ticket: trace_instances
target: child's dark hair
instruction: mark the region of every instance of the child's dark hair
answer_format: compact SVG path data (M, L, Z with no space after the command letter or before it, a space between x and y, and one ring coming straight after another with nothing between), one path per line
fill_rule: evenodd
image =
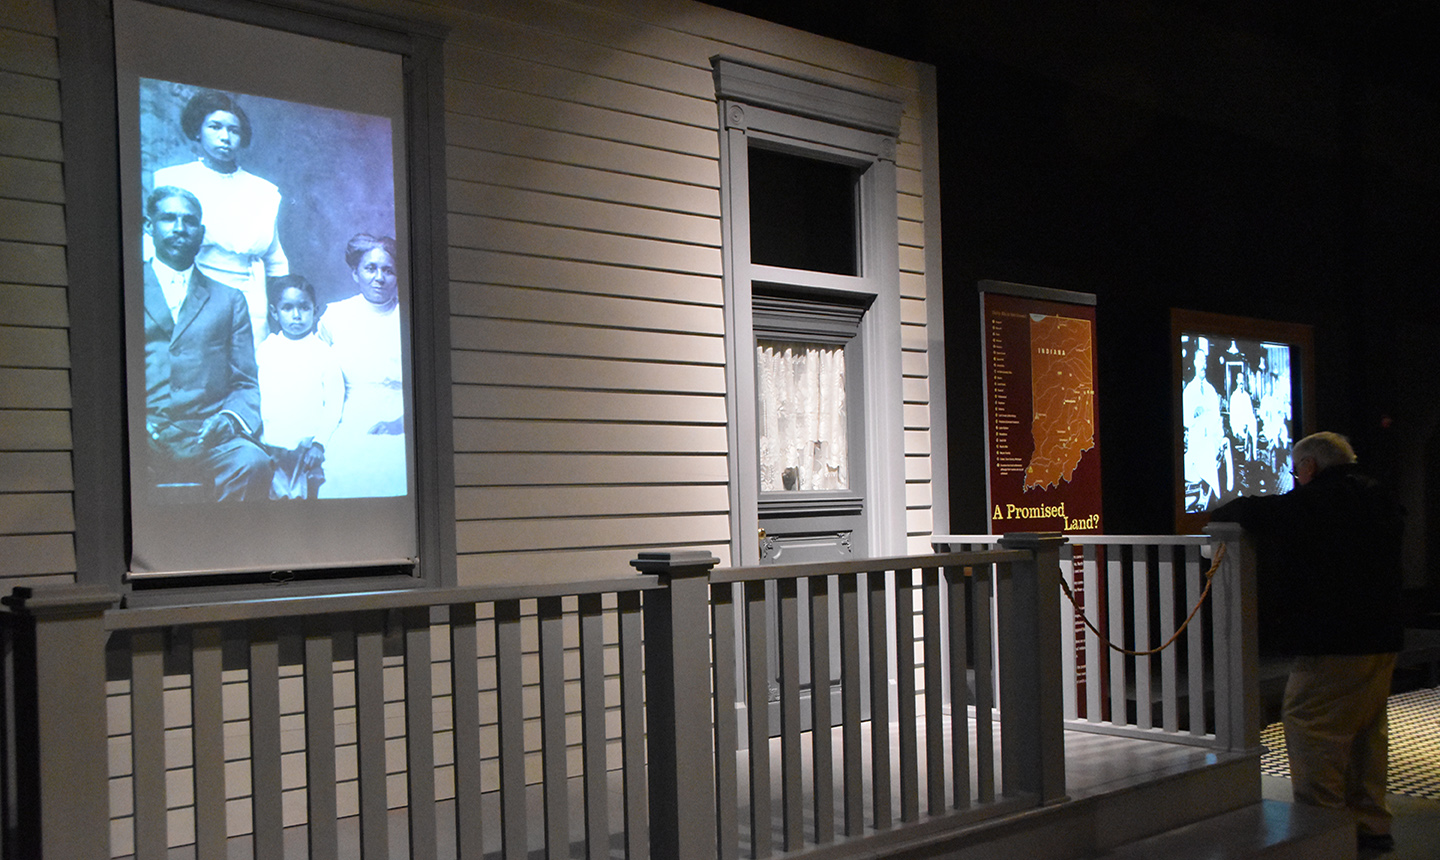
M297 274L290 274L269 279L267 286L267 297L268 303L271 308L277 307L285 290L289 288L299 289L309 297L315 309L315 316L317 320L323 311L323 307L319 301L314 286L304 277Z

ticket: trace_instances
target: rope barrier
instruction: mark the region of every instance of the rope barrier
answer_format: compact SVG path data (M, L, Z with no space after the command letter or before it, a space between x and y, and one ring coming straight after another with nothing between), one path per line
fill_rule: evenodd
M1213 578L1219 567L1226 551L1226 544L1220 543L1217 548L1212 564L1205 575L1205 587L1197 602L1184 621L1169 639L1158 647L1142 651L1130 650L1114 644L1091 622L1077 602L1069 585L1062 576L1060 583L1062 589L1086 627L1096 635L1099 640L1111 649L1129 656L1148 656L1157 654L1174 643L1187 628L1210 594Z

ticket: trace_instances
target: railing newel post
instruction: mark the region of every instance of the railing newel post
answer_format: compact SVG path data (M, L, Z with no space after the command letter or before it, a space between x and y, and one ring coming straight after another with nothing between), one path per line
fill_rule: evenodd
M106 688L106 632L103 613L119 603L119 595L100 586L65 585L34 588L18 587L2 601L20 623L14 633L15 740L19 803L16 857L104 859L110 856L110 826Z
M1032 791L1043 805L1065 800L1064 706L1060 638L1059 552L1067 538L1057 533L1024 533L1004 536L998 541L1003 548L1030 552L1030 559L1015 564L1009 576L996 583L1000 596L999 612L1000 696L1002 751L1002 781L1006 794Z
M1259 748L1261 727L1259 692L1258 606L1255 545L1238 523L1212 522L1203 529L1214 541L1214 547L1225 547L1225 556L1216 572L1212 589L1215 634L1230 646L1224 650L1226 665L1217 667L1217 673L1223 671L1228 688L1227 712L1215 714L1217 738L1233 751L1251 751Z
M717 855L715 768L712 717L709 628L710 596L709 574L720 560L702 549L662 552L643 552L630 564L642 573L659 577L662 587L645 593L643 608L644 627L651 856L679 860L713 860Z

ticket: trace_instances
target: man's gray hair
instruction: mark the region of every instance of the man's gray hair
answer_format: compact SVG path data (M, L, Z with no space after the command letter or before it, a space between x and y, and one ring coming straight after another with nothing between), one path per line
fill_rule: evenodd
M202 207L197 197L189 190L175 186L162 186L153 190L147 198L144 205L144 213L147 218L153 218L160 202L171 197L178 197L186 200L194 207L197 214L203 215Z
M1297 464L1302 460L1308 458L1314 461L1317 473L1333 466L1354 463L1358 459L1349 441L1344 436L1333 432L1323 431L1305 437L1295 444L1293 451L1293 459Z

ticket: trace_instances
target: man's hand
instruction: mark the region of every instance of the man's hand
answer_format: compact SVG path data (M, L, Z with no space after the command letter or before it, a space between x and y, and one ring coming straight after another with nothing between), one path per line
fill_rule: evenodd
M213 447L236 436L236 428L230 417L222 413L218 413L205 420L198 433L201 445L205 447Z

